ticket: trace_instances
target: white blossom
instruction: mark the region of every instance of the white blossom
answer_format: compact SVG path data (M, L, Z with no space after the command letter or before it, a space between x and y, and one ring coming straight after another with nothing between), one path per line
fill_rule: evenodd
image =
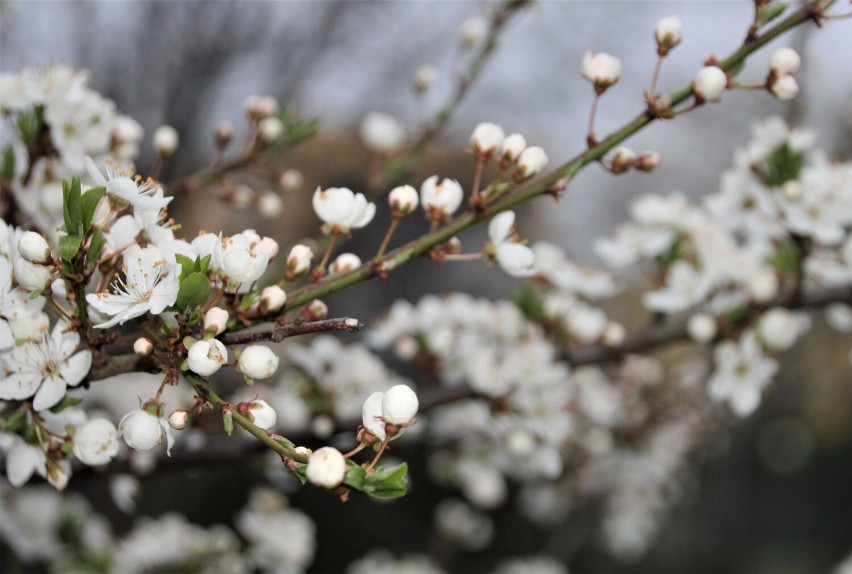
M143 180L139 178L134 179L134 175L132 170L125 171L120 165L108 162L106 166L106 176L104 176L91 158L86 157L86 168L92 180L98 185L106 188L107 193L127 202L135 207L151 210L158 210L167 206L173 198L164 196L162 188L152 179Z
M73 450L75 457L85 464L94 466L107 464L118 452L119 447L118 438L118 431L113 423L105 419L92 419L77 427L73 439Z
M505 134L501 126L488 122L484 122L477 125L472 134L470 141L475 156L482 160L486 160L492 156L500 147L505 137Z
M346 464L345 459L341 453L336 449L332 447L322 447L314 452L308 460L306 475L308 480L315 485L328 489L337 487L342 483L346 472Z
M174 442L170 427L167 420L158 414L152 414L143 406L126 414L119 423L118 430L127 445L137 451L148 451L162 443L165 436L167 444L167 450L169 454Z
M368 396L364 403L362 410L362 424L367 431L381 441L384 441L386 437L385 423L382 419L382 403L384 392L374 392Z
M241 373L252 379L265 379L270 377L276 372L279 362L279 358L270 348L263 345L250 345L241 352L238 361L238 366Z
M373 112L366 115L362 121L360 128L360 136L366 147L372 151L383 154L392 154L401 150L406 141L406 131L402 123L392 115L377 112Z
M50 260L51 254L50 248L43 236L38 233L31 231L26 231L19 237L17 245L18 251L21 257L34 264L42 264L46 263Z
M219 370L228 359L228 353L226 348L221 342L216 339L205 339L207 340L196 341L189 349L187 358L189 369L195 373L202 376L210 376Z
M659 51L661 55L665 54L672 48L676 46L682 41L683 35L683 24L679 18L675 16L670 16L662 19L658 22L655 28L655 38L657 42Z
M699 71L694 78L692 85L696 95L703 101L714 102L719 100L727 87L727 77L724 71L720 68L716 66L706 66Z
M253 419L253 423L260 428L266 430L270 430L276 425L277 415L274 409L264 400L257 399L250 402L248 406L249 411Z
M396 214L402 215L406 215L417 209L419 202L419 196L416 190L411 185L403 185L395 188L389 193L388 200L389 204Z
M179 136L177 130L171 126L167 125L162 125L155 130L152 139L153 147L156 153L163 156L172 156L177 149L179 144Z
M352 229L362 228L371 222L375 214L375 204L367 201L366 197L360 193L355 194L349 188L331 188L324 190L318 187L314 193L312 202L315 213L327 226L340 232L345 233Z
M582 64L583 72L583 76L594 84L597 92L601 93L620 79L622 71L622 65L619 59L603 52L597 53L587 51L584 56Z
M421 186L420 191L421 204L427 212L427 216L434 219L443 219L452 216L458 209L461 204L463 197L463 192L460 184L456 180L444 179L439 183L439 176L435 175L426 179Z
M411 388L406 385L395 385L385 392L382 398L382 418L386 423L403 426L410 424L415 416L419 407L419 402L416 394Z
M756 409L760 401L762 390L770 383L778 368L777 363L764 355L760 346L753 332L747 332L737 341L725 341L717 345L714 355L715 363L715 370L707 383L710 396L717 401L727 401L736 415L743 417L748 415Z
M520 154L518 161L518 175L522 178L529 178L539 173L547 164L549 160L547 155L541 147L531 146L524 149Z
M779 76L795 74L798 70L801 63L801 60L797 52L793 49L786 47L775 51L770 59L770 69Z
M205 314L203 322L203 327L205 331L213 334L214 336L222 333L226 330L229 317L228 311L219 307L211 307Z

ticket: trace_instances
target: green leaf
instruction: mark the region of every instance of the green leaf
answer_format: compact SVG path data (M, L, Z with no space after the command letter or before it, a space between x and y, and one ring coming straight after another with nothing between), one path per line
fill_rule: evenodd
M86 255L87 262L93 266L97 264L100 253L106 242L102 230L98 228L92 236Z
M230 410L226 411L228 412L223 413L223 424L225 432L228 436L232 436L234 425L233 420L233 416Z
M307 469L307 464L302 464L304 465L297 466L293 471L295 475L300 481L303 486L307 483L307 475L306 477Z
M364 491L366 474L364 468L358 465L350 466L350 469L346 472L343 483L359 491Z
M799 261L799 254L796 248L791 245L783 245L769 261L781 274L788 276L794 276L798 273Z
M185 278L180 281L179 292L174 306L181 311L204 303L210 291L210 281L204 274L197 272L192 272Z
M545 317L544 307L542 302L535 290L530 285L526 285L514 300L515 304L525 317L532 322L538 323L542 323Z
M765 182L769 187L779 186L788 181L794 180L798 180L804 161L804 154L793 150L785 143L765 158L764 165Z
M61 259L65 261L71 261L78 252L82 244L84 238L79 235L66 235L59 238L59 246Z
M74 177L69 185L67 181L63 181L63 211L65 227L66 232L71 235L83 235L85 231L82 227L82 210L81 187L79 178Z
M102 186L87 190L82 196L82 200L81 204L82 208L82 219L81 223L84 232L88 230L93 218L98 205L105 193L105 188Z
M52 413L56 414L60 413L66 409L77 405L82 402L82 398L76 398L66 394L56 405L49 409Z
M658 264L664 267L668 267L678 260L682 258L682 241L679 239L673 243L668 252L656 256L656 260Z
M3 156L2 168L0 168L0 178L4 181L10 181L14 178L16 165L14 153L12 146L8 145L5 150Z
M398 498L404 496L406 492L406 479L408 468L407 463L403 463L398 466L390 469L379 468L375 473L366 477L364 483L364 490L367 494L376 498L385 499Z
M176 262L177 264L181 265L181 271L180 275L179 280L182 281L187 277L194 272L198 270L197 268L196 261L184 255L180 254L175 254Z
M789 5L789 3L773 3L761 7L758 14L758 21L761 26L768 23L782 15Z
M290 144L296 144L308 139L317 133L319 126L319 120L315 118L305 120L291 124L283 139Z
M198 268L197 270L203 273L207 272L212 256L208 254L198 260Z
M26 411L20 408L12 413L3 425L3 430L7 432L12 432L19 433L23 431L23 429L27 427L26 415Z

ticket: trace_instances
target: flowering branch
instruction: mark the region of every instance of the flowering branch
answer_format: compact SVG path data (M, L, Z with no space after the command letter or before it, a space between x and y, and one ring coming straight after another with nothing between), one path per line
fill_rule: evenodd
M247 332L228 333L221 336L220 340L226 345L237 345L253 343L264 341L280 342L289 337L322 332L341 331L355 333L364 327L356 318L345 317L309 322L299 322L287 325L277 326L269 330L258 331L246 333Z

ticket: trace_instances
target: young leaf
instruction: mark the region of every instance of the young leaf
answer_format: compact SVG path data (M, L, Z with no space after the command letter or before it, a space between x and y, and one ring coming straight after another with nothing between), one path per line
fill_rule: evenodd
M770 22L783 14L783 13L789 5L789 3L773 3L761 7L758 14L758 21L761 26Z
M197 261L190 258L184 255L180 254L175 254L176 262L178 264L181 266L181 271L180 275L179 280L182 281L192 273L198 271L197 266Z
M105 188L101 186L87 190L82 196L82 227L84 232L88 230L93 218L99 202L105 193Z
M62 260L67 261L71 261L77 253L82 245L83 237L79 235L66 235L59 238L60 255Z
M210 281L204 274L197 272L192 272L185 278L181 279L177 298L175 304L175 308L182 310L202 304L206 299L210 290Z
M85 231L82 225L82 210L81 187L79 178L74 177L69 185L67 181L63 181L63 212L65 228L68 234L75 235L84 235Z
M232 436L234 425L233 420L233 416L230 410L226 411L228 412L223 413L223 424L225 432L228 436Z
M87 263L93 266L97 264L100 253L105 244L105 239L101 229L97 229L92 236L86 255Z
M526 285L520 293L515 298L515 304L525 317L529 320L536 323L543 323L545 316L543 303L535 291L531 286Z
M404 496L406 492L406 477L408 468L407 463L403 463L398 466L390 469L379 468L375 473L365 478L363 491L376 498L387 499L396 498Z
M76 406L78 404L82 402L82 398L76 398L66 394L56 405L49 409L51 413L57 414L61 412L70 407Z
M12 146L8 145L4 151L2 167L0 170L0 178L4 181L10 181L14 178L16 162Z
M363 467L356 465L354 466L350 466L345 475L343 483L359 491L364 491L365 485L365 479L366 475Z

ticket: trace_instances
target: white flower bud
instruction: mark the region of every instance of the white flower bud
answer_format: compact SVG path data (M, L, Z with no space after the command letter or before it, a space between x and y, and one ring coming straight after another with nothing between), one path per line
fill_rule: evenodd
M261 139L265 144L271 144L279 140L284 133L284 124L277 116L270 116L262 119L258 124L258 132Z
M209 332L215 335L219 335L225 331L227 327L227 323L229 319L229 313L224 309L217 307L213 307L205 313L203 324L204 331Z
M336 258L331 264L329 268L330 273L344 273L353 270L361 265L361 260L357 255L350 253L343 253Z
M382 419L383 412L382 405L384 393L380 392L374 392L366 399L362 408L362 423L365 429L371 434L383 442L386 438L385 423Z
M658 46L658 54L665 55L682 41L683 33L683 24L680 19L675 16L670 16L660 20L655 27L655 36Z
M661 163L661 157L659 153L654 151L643 151L637 155L634 166L637 170L648 172L657 168Z
M176 430L180 430L184 429L187 425L189 417L189 412L184 409L177 409L172 412L168 418L168 422L171 427Z
M302 174L299 170L290 168L282 172L278 180L278 184L284 192L294 191L300 188L304 182L304 178Z
M470 48L481 42L487 33L488 29L488 22L482 17L476 16L467 19L463 21L459 28L459 37L461 45L466 48Z
M360 136L365 146L371 151L382 154L392 154L400 150L405 145L406 137L406 131L401 122L389 114L374 112L366 115L362 121L360 129Z
M275 96L267 95L260 98L257 103L256 109L259 116L264 118L267 117L277 115L280 109L280 104Z
M119 448L118 437L118 431L111 421L103 419L92 419L77 427L73 440L73 452L76 458L85 464L92 466L107 464L117 453Z
M250 187L244 185L238 185L231 188L227 198L230 203L235 209L240 210L245 209L251 205L254 194Z
M276 285L266 287L262 290L260 299L261 303L261 308L266 312L274 312L280 310L286 302L286 292L280 287Z
M796 79L791 75L785 75L774 80L771 85L770 89L774 96L780 100L785 101L792 100L798 94L799 88Z
M216 339L208 339L195 342L189 349L187 360L190 370L201 376L209 376L217 372L228 359L227 349L221 342Z
M779 76L790 75L794 74L798 71L801 61L797 52L790 48L781 48L774 53L770 60L770 70Z
M583 71L583 76L594 84L596 92L600 94L619 80L622 72L622 65L619 59L606 53L596 53L589 51L584 56L582 65Z
M760 339L768 349L775 351L783 351L789 349L795 342L800 332L800 325L795 315L786 308L774 307L765 312L758 321L757 330Z
M626 147L620 147L615 150L615 154L611 163L611 171L616 174L625 172L634 167L637 157L634 151Z
M419 407L419 403L416 393L409 387L405 385L395 385L385 392L382 401L382 416L385 422L396 425L403 426L410 424L414 418Z
M714 102L720 99L727 86L727 77L724 71L720 68L716 66L706 66L699 71L694 78L692 85L696 96L701 102Z
M279 246L278 242L270 237L265 236L258 241L254 242L253 248L262 250L266 253L268 261L276 257L279 251Z
M48 243L42 235L32 231L26 231L18 238L17 246L18 251L21 257L34 264L43 264L49 262L51 256L51 252Z
M335 427L335 423L329 416L323 415L317 415L311 422L311 431L317 438L326 439L334 433Z
M172 441L171 436L165 432L165 424L158 415L152 414L142 408L126 413L118 425L118 430L127 445L135 450L144 451L150 450L162 442L163 437L165 433L170 449Z
M279 216L283 210L283 201L279 195L273 191L267 190L262 193L258 199L257 208L259 214L263 217L269 219Z
M771 299L777 295L779 287L776 275L773 271L765 269L750 275L748 281L747 288L750 295L755 302L765 302Z
M547 165L549 158L541 147L531 146L523 150L518 159L518 175L523 178L528 178L533 176L540 172Z
M299 316L305 320L312 321L324 320L328 315L328 307L324 302L318 299L314 299L305 307L299 312Z
M504 138L501 147L501 158L510 162L518 160L521 154L526 148L526 141L523 135L518 133L514 133Z
M450 216L455 213L461 204L463 197L463 191L461 186L456 180L444 179L438 184L439 177L435 175L425 180L421 186L420 191L421 202L424 208L427 212L427 217L431 219L442 219Z
M24 290L32 292L42 292L51 281L51 269L46 266L31 263L23 258L18 258L14 263L14 272L16 281Z
M687 324L687 333L693 341L703 344L711 341L715 337L717 330L716 320L710 315L706 313L696 313L689 317Z
M414 86L416 92L421 93L428 91L436 81L438 74L436 68L430 65L424 65L417 69L414 75Z
M243 350L238 359L238 366L241 373L252 379L265 379L271 377L277 370L279 363L279 358L270 348L262 345L250 345Z
M389 193L388 200L391 207L395 214L399 216L407 215L417 208L419 204L419 197L417 192L411 185L403 185L395 188Z
M216 125L215 132L215 137L218 147L222 148L226 147L232 138L234 129L232 123L227 121L221 121Z
M273 428L277 421L277 415L275 411L266 401L258 399L250 402L248 408L253 419L253 423L258 427L264 430L269 430Z
M616 346L620 345L624 342L626 335L626 330L622 324L614 322L608 323L603 335L603 343L609 346Z
M144 337L138 337L134 343L133 347L136 354L142 356L147 356L151 354L154 348L152 342L148 339Z
M162 156L171 156L177 150L179 143L179 136L176 130L172 126L164 125L157 128L153 135L152 141L155 152Z
M287 260L287 271L294 276L300 275L306 272L310 269L313 253L311 249L307 246L302 244L297 244L289 252Z
M332 447L322 447L313 453L308 460L306 475L308 480L312 483L318 486L329 489L337 487L343 482L346 471L346 461L342 454L336 449Z
M501 145L505 138L505 134L501 126L492 123L484 122L477 125L473 132L470 142L475 156L478 160L487 160Z

